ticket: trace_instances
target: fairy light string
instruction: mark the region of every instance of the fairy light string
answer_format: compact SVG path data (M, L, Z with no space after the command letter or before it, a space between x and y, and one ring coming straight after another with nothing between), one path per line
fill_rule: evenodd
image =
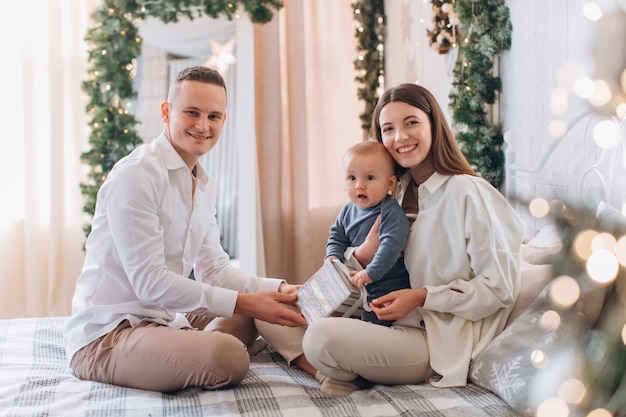
M368 0L366 1L355 1L352 5L354 18L356 23L355 34L357 42L357 57L354 61L354 67L357 73L355 79L359 84L357 91L358 98L364 102L364 110L360 115L361 125L365 138L370 130L372 114L377 102L385 87L384 68L384 47L386 32L386 24L384 10L384 0Z

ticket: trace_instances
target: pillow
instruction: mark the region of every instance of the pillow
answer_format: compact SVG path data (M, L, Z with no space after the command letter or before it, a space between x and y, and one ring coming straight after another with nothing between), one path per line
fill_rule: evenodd
M556 225L551 224L542 227L536 235L526 243L521 245L521 256L524 261L534 265L552 264L554 257L561 250L563 246L559 232Z
M574 307L559 309L552 305L550 292L554 282L550 282L540 293L525 311L487 346L472 363L470 370L470 378L474 384L493 392L501 398L513 409L524 416L534 416L537 407L544 399L555 396L561 381L573 376L578 370L573 365L577 356L583 351L586 340L579 327L580 321L575 315ZM555 329L544 330L540 325L542 317L548 310L556 311L561 319L561 325Z
M596 218L601 228L606 231L613 232L617 232L626 233L626 215L621 211L613 207L602 201L598 205L596 212Z
M521 267L521 285L519 294L512 310L507 320L506 326L508 326L526 310L531 303L538 295L545 286L549 283L552 278L552 265L547 264L543 265L534 265L522 260Z
M529 264L536 265L546 265L552 263L556 254L560 252L562 246L561 245L549 247L537 247L531 246L527 244L522 244L521 249L521 259Z
M548 224L550 225L543 226L535 236L527 242L527 246L542 248L547 248L562 247L562 242L556 225L552 224Z

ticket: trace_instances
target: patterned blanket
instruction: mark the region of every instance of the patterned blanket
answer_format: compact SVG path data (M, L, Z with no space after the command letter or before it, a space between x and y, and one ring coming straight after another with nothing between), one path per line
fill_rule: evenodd
M77 379L65 365L65 353L62 342L62 328L67 318L61 317L40 318L0 320L0 416L64 416L105 416L120 417L143 416L248 416L268 417L279 416L292 417L339 416L410 416L437 417L452 416L475 417L491 416L504 417L516 415L502 400L490 392L471 384L466 387L442 389L426 385L375 386L343 398L332 398L321 393L316 380L300 370L288 366L282 358L267 346L253 357L248 377L238 387L214 391L188 389L171 395L125 388Z

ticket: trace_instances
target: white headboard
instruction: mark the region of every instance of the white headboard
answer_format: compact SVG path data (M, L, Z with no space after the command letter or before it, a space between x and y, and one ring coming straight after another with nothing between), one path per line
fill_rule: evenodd
M557 139L550 138L546 130L545 138L538 140L525 142L525 138L518 132L505 132L506 152L506 179L505 192L507 197L527 222L529 238L550 219L536 219L529 214L527 206L532 199L541 197L549 201L557 199L578 207L595 212L601 201L624 212L626 204L626 158L625 121L618 122L621 136L618 144L608 149L600 148L594 139L594 129L598 123L609 119L594 113L585 113L573 118L567 123L568 133Z

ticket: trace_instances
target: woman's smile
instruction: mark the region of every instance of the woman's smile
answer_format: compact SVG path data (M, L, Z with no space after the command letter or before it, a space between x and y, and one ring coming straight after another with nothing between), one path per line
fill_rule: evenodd
M414 145L406 145L398 148L397 151L398 153L402 154L407 153L417 148L417 144L412 144Z

